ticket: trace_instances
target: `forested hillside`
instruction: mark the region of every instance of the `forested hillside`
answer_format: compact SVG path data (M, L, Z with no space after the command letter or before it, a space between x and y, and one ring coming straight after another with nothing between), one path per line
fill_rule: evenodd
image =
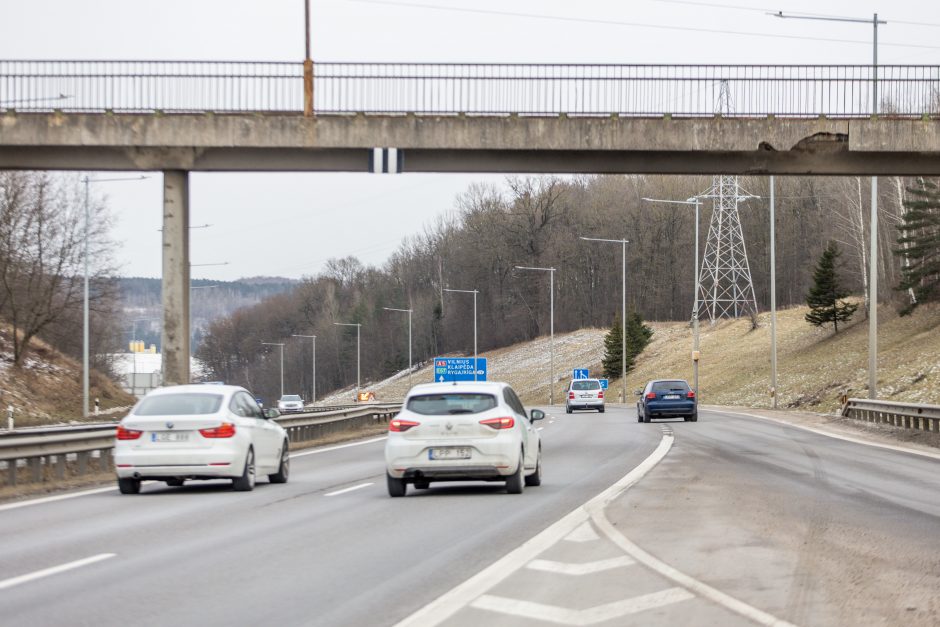
M608 327L620 306L621 246L579 240L579 236L628 239L627 302L649 320L684 320L692 311L694 276L694 210L691 206L648 203L644 198L685 199L709 189L712 177L603 176L575 178L509 178L504 190L474 186L458 199L455 209L404 243L382 268L364 267L355 257L331 260L322 274L306 279L297 288L211 324L198 354L222 381L244 384L269 398L279 391L279 356L263 349L261 342L285 342L285 388L310 396L311 342L291 336L295 334L317 334L317 391L321 393L356 382L356 329L333 323L361 323L362 380L381 378L407 365L407 314L382 310L386 307L414 308L414 361L449 352L473 351L473 296L443 292L443 288L478 290L478 343L481 351L549 333L548 273L516 272L515 265L555 267L555 330L559 333L585 327ZM816 261L830 239L837 241L844 252L839 270L849 291L863 295L867 285L869 181L856 178L777 178L776 209L778 306L783 307L804 303ZM769 306L769 222L767 178L741 178L742 188L759 197L742 203L740 211L758 304L763 309ZM879 300L903 300L907 295L897 291L901 259L893 253L907 180L883 179L880 188ZM710 201L702 209L700 239L704 246L711 214Z

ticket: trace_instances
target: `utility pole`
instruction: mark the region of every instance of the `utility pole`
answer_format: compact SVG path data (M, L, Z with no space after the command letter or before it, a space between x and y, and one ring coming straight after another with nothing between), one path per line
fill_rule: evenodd
M614 243L620 243L622 246L622 321L622 344L621 348L622 356L622 370L621 374L622 386L622 403L627 404L625 359L626 353L626 309L625 305L626 299L626 245L630 242L625 239L609 239L580 237L581 240Z
M518 270L540 271L549 272L550 278L550 380L549 378L550 405L554 405L553 396L554 384L555 386L554 369L554 290L553 285L555 268L514 266Z
M405 312L408 313L408 352L409 356L408 377L409 388L411 387L412 373L412 317L413 309L402 309L386 307L382 308L389 311Z
M311 403L316 402L316 335L303 335L295 334L291 337L308 338L312 340L312 363L311 386Z

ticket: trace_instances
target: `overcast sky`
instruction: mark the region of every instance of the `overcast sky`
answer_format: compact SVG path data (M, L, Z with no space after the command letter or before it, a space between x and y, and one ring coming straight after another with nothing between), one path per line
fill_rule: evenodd
M872 26L819 21L777 19L764 13L780 11L870 18L875 11L889 23L879 28L879 64L940 64L940 0L896 0L892 2L783 0L773 2L672 0L447 0L311 0L312 54L314 61L612 63L870 64ZM381 265L403 237L416 232L436 216L453 208L455 199L472 181L503 182L500 176L420 174L384 175L350 174L196 174L191 174L191 224L213 226L192 231L191 254L193 264L229 262L225 266L194 267L193 277L223 280L260 275L299 277L318 273L328 258L355 255L368 264ZM304 51L303 0L3 0L0 24L0 59L302 60ZM160 276L161 174L153 173L144 181L98 183L95 190L106 195L118 222L114 235L123 245L118 257L125 276Z

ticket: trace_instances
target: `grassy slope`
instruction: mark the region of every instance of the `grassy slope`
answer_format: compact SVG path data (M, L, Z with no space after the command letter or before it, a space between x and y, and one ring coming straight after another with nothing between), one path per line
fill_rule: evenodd
M841 393L862 397L867 396L868 364L868 325L862 313L835 336L831 330L813 327L802 320L807 308L799 307L778 312L778 403L780 408L793 407L825 412L836 410ZM727 321L714 325L701 324L700 391L703 403L770 408L770 315L761 314L758 329L751 330L750 320ZM940 404L940 305L922 306L910 317L900 318L889 307L879 309L879 397L887 399ZM485 353L489 361L490 380L509 380L527 403L547 403L549 343L544 337L530 342ZM652 378L675 377L692 379L691 359L692 331L687 323L650 323L655 331L652 343L640 357L635 370L628 374L628 395ZM555 359L557 383L555 401L559 403L572 367L589 367L597 373L603 351L603 329L585 329L556 336ZM371 386L380 400L400 399L408 388L408 377L398 376ZM431 381L430 365L412 374L414 383ZM324 402L348 402L352 392L346 391L328 397ZM610 401L618 400L620 381L611 381Z

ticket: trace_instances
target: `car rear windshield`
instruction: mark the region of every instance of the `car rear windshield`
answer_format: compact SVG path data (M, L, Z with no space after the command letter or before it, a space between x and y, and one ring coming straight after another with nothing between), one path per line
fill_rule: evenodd
M216 394L182 393L150 396L143 399L133 413L138 416L173 415L199 415L216 413L219 409L224 396Z
M686 381L679 380L677 381L665 381L655 382L651 391L658 392L679 391L686 392L690 389Z
M409 399L407 405L407 409L417 414L426 415L473 414L484 412L497 406L497 401L494 395L471 393L446 393L439 394L416 396Z
M578 391L591 390L596 390L602 388L599 382L595 380L587 380L585 381L574 381L572 384L572 390Z
M300 401L302 400L300 396L298 395L283 395L280 400L283 401Z

